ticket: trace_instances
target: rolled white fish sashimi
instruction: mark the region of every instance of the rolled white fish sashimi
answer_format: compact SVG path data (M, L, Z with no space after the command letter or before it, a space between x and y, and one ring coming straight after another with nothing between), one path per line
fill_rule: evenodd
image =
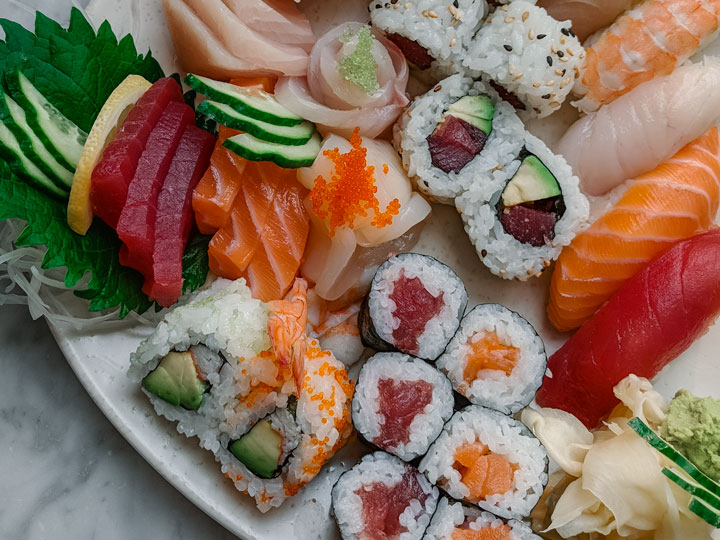
M409 101L405 92L409 75L409 71L403 55L397 46L375 31L371 30L372 42L370 53L374 62L378 89L369 94L364 87L346 78L340 71L340 62L349 57L358 47L359 31L366 26L360 23L347 23L332 29L316 43L311 52L309 67L306 77L282 77L276 86L275 95L280 103L302 117L317 124L321 132L349 136L356 126L360 128L360 135L367 137L376 137L392 125Z
M672 74L646 82L597 111L582 118L573 124L557 144L556 151L564 156L580 179L583 192L595 196L604 194L628 179L652 170L675 154L680 149L703 134L720 120L720 60L706 58L704 62L679 67Z
M226 5L237 15L241 17L245 25L273 40L290 45L297 45L309 53L317 40L312 30L309 20L297 7L295 3L284 0L223 0Z
M163 0L167 21L179 61L184 69L201 75L221 79L257 75L301 75L306 73L309 60L307 50L305 23L298 23L300 36L286 27L286 34L291 37L285 41L275 39L277 32L262 30L266 25L255 25L256 30L248 24L244 10L244 2L224 2L220 0ZM250 9L257 3L253 0L247 4L251 16L257 16L258 10ZM264 8L266 13L272 9L269 4Z
M582 42L597 31L609 26L618 16L638 3L638 0L539 0L537 5L545 9L550 16L560 21L571 20L572 24L572 30Z

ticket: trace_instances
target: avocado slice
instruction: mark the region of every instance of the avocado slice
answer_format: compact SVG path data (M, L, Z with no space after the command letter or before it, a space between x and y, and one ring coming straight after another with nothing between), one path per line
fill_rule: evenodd
M519 168L506 187L502 195L502 202L505 207L509 207L555 197L562 194L560 187L554 176L541 160L534 155L531 154L524 158Z
M199 377L196 366L190 351L183 352L171 352L162 359L157 367L142 380L142 386L149 392L174 406L180 406L189 410L196 410L200 407L206 391L210 385Z
M229 449L237 459L243 463L249 470L259 477L268 479L273 477L280 465L284 436L274 429L268 420L261 420L247 433L240 438L230 444Z
M447 114L454 116L465 121L489 135L492 130L492 121L495 111L495 106L489 97L484 95L476 96L465 96L449 106Z

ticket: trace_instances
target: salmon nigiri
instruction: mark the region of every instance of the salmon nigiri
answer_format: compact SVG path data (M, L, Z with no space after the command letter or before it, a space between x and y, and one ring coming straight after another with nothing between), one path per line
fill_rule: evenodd
M537 5L544 8L550 16L560 21L571 20L573 31L582 42L595 32L608 26L620 15L637 3L637 0L539 0Z
M720 142L718 130L715 126L706 134L684 148L671 159L654 170L635 179L619 201L587 230L577 236L571 244L562 252L552 277L548 315L553 325L562 332L579 327L587 319L629 279L640 271L647 263L667 250L676 242L707 230L713 225L720 199Z
M705 44L718 28L720 12L720 0L645 0L642 4L622 16L587 49L587 60L581 76L581 83L575 86L585 96L575 104L582 112L591 112L621 96L640 84L660 75L669 74Z

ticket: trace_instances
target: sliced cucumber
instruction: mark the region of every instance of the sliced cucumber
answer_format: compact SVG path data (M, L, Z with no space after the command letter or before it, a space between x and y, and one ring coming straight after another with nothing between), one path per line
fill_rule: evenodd
M656 450L669 459L684 471L701 486L708 491L716 496L720 497L720 485L711 478L706 475L658 435L646 424L638 418L633 418L629 423L630 427Z
M19 70L7 77L8 88L13 97L26 113L27 122L40 140L56 161L71 172L75 171L83 149L87 135L48 101Z
M45 191L58 198L63 199L67 199L69 194L58 186L51 180L23 154L21 147L14 135L4 124L0 123L0 157L7 161L14 173L19 177L23 179L33 186Z
M290 146L262 141L247 133L242 133L226 140L222 145L244 158L253 161L270 161L284 168L292 169L311 166L314 162L321 149L321 137L315 132L309 141L300 146Z
M705 521L709 524L716 528L720 528L720 511L714 509L700 499L693 497L689 505L689 510Z
M206 100L199 105L197 110L218 123L227 127L247 132L259 139L269 142L294 146L299 146L304 144L311 138L315 131L314 125L309 122L304 122L295 126L279 126L249 117L233 109L227 105L212 101Z
M50 153L37 136L27 122L24 110L6 93L0 88L0 119L4 124L14 135L24 155L38 167L41 171L61 189L70 189L73 178L73 173L61 165Z
M301 124L304 120L279 103L273 95L261 90L240 87L229 83L217 81L193 74L189 74L185 79L185 83L199 93L214 101L227 105L233 109L252 118L280 126L295 126Z
M698 483L693 480L683 477L679 472L664 466L662 471L664 475L690 494L702 500L720 512L720 498L711 493Z

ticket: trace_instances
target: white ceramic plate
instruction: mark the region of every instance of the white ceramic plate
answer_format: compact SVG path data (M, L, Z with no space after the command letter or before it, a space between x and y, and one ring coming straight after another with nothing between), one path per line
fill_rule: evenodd
M223 477L211 454L200 449L194 439L187 439L176 432L173 425L155 415L145 397L125 376L129 355L151 329L129 326L125 329L99 334L52 327L53 334L72 368L94 401L120 432L153 467L202 510L237 535L248 540L295 539L310 540L336 540L339 536L329 512L331 487L341 472L353 464L367 449L354 439L332 461L314 481L281 508L262 514L256 510L252 500L236 492L231 483ZM552 330L544 314L549 274L541 279L523 283L503 281L489 274L480 262L465 235L459 218L453 208L436 206L416 250L434 256L454 268L465 282L470 295L471 306L483 302L498 302L523 314L544 337L549 354L565 340L563 336ZM93 0L89 3L64 0L49 3L36 0L45 12L61 20L68 15L70 4L81 5L95 23L109 18L117 34L132 33L141 51L150 46L168 73L173 69L174 59L159 0ZM719 326L714 328L657 378L655 387L669 399L677 389L686 387L701 395L716 395L720 372L720 363L715 361L720 340ZM367 0L303 0L302 6L319 32L335 22L367 19ZM567 108L551 120L534 124L531 129L551 143L564 129L573 113ZM0 0L3 15L27 24L32 22L30 2L19 3L14 0Z

